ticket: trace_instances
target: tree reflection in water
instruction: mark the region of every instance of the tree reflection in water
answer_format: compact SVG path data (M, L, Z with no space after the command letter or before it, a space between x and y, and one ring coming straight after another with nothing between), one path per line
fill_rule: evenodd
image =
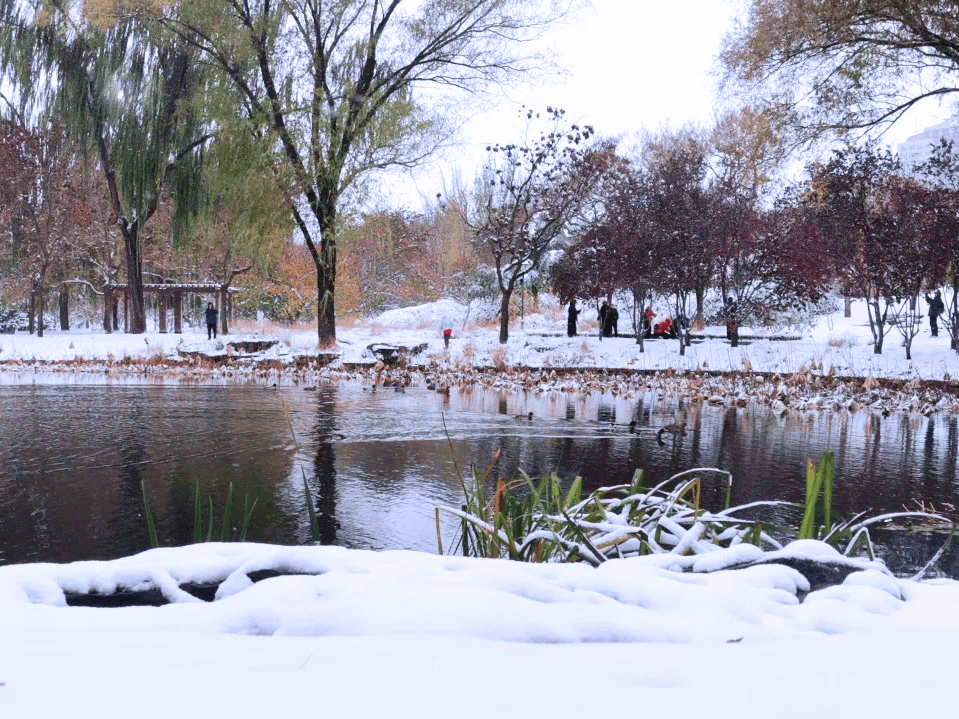
M336 544L339 523L336 518L336 459L335 442L337 438L337 417L336 396L334 392L318 393L318 403L314 427L311 436L315 444L314 471L311 484L311 491L315 504L316 515L319 528L319 542L324 545Z

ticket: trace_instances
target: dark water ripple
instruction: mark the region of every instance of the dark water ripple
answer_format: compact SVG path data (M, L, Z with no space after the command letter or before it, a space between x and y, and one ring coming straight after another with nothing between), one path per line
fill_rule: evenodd
M804 459L831 448L837 455L836 507L840 512L895 511L921 500L941 506L959 504L956 463L959 428L956 416L880 416L840 413L779 417L764 408L687 407L681 397L618 399L611 396L525 395L477 389L445 395L423 389L372 391L353 385L307 391L297 387L108 385L41 384L0 386L0 563L110 558L147 548L140 482L145 483L164 543L187 542L192 534L194 486L221 512L230 482L238 499L257 498L249 537L260 542L301 543L311 539L303 482L306 476L321 522L322 540L352 547L436 550L434 506L459 506L471 464L484 469L498 448L502 451L495 474L559 472L566 480L581 473L588 488L629 481L636 467L644 469L651 484L689 467L717 466L734 472L734 504L766 499L802 500ZM654 429L684 416L688 434L657 443ZM719 482L707 483L704 500L720 506L726 490ZM630 435L625 426L635 418L640 432ZM452 522L443 521L447 543L453 534Z

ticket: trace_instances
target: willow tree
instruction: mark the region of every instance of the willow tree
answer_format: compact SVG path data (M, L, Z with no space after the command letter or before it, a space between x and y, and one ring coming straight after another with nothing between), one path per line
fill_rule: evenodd
M271 166L268 136L248 133L243 123L219 123L217 138L204 157L202 183L192 190L198 194L196 211L187 215L177 224L174 239L178 248L192 254L200 272L214 278L224 293L239 276L255 270L267 275L281 262L284 245L295 230L289 210L285 206L286 197L277 185ZM228 334L228 312L220 312L221 334ZM212 98L206 92L200 103Z
M537 69L545 59L525 46L579 4L578 0L374 0L185 0L168 9L157 10L155 21L204 54L223 82L234 90L242 113L256 126L266 128L276 142L275 165L277 181L289 197L289 209L316 267L319 343L326 346L336 340L334 298L337 263L337 221L350 192L378 169L413 167L425 159L447 139L461 114L454 105L437 100L451 90L480 91Z
M200 132L192 115L183 111L183 101L198 82L199 71L185 43L155 43L148 29L131 14L118 11L112 5L89 0L0 0L0 72L10 89L3 99L22 116L40 125L53 116L60 120L66 133L85 145L93 154L106 181L111 207L124 244L130 318L129 333L144 333L146 326L143 290L141 234L143 228L157 210L165 185L192 191L202 158L202 147L211 137Z

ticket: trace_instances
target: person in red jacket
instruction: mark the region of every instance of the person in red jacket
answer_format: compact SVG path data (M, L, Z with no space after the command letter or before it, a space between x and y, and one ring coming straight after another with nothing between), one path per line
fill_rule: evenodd
M672 333L672 322L670 318L666 318L656 325L655 331L655 335L661 337L670 337Z
M652 310L651 307L647 307L644 311L643 316L643 332L645 337L648 338L652 337L653 331L653 320L656 315Z

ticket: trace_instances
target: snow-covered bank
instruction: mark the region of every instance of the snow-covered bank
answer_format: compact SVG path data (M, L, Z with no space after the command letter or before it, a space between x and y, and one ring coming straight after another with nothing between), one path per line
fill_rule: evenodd
M706 327L682 357L677 340L648 340L642 353L634 339L621 337L599 339L589 321L580 324L584 331L572 338L565 336L565 319L557 307L512 323L509 343L500 345L496 323L462 323L468 309L449 301L387 312L377 318L338 329L338 364L370 363L375 360L367 348L374 342L414 347L426 343L427 347L417 358L417 363L445 363L458 366L567 367L598 369L749 371L788 374L804 372L860 377L937 380L959 377L959 355L950 349L948 336L931 337L928 327L923 327L912 346L913 360L906 361L900 337L894 329L886 337L883 354L874 355L864 302L854 302L852 316L846 319L841 312L820 318L815 327L792 341L761 338L782 333L743 326L740 334L745 338L739 347L731 348L723 327ZM0 336L0 359L8 368L11 363L99 361L155 361L181 357L177 350L223 350L224 343L236 339L233 335L212 341L194 329L183 335L149 332L141 335L105 334L101 330L69 331L48 330L43 339L22 333ZM314 328L281 330L275 359L285 362L318 352ZM440 314L448 312L458 319L448 352L436 326ZM246 322L241 337L251 333L277 335L277 329Z
M152 551L116 561L0 566L0 706L5 716L62 716L95 707L99 716L225 715L243 717L318 712L354 717L478 717L501 711L531 716L668 715L691 705L714 716L824 717L944 715L950 711L951 657L959 637L959 582L943 580L920 582L891 578L880 566L865 564L839 585L807 593L808 581L794 569L776 564L704 574L674 571L665 556L611 561L596 569L583 565L537 565L400 552L375 553L337 548L214 544ZM98 592L155 585L176 602L165 606L98 609L65 606L65 592ZM177 587L185 582L220 583L216 601L203 602ZM797 541L787 554L822 559L836 556L826 545ZM288 573L253 583L248 575L268 567Z
M339 330L337 347L328 352L318 350L313 330L271 332L276 345L258 352L235 352L229 343L266 337L268 328L246 327L244 333L208 341L202 333L133 335L50 331L43 339L27 335L0 335L0 382L58 381L57 376L85 374L92 381L170 381L266 384L292 382L307 384L346 380L398 386L421 384L441 390L477 384L501 389L546 392L607 392L626 397L646 392L683 393L698 401L730 405L757 402L785 411L850 410L933 412L959 410L959 355L950 349L947 336L931 337L926 327L914 340L910 362L895 330L887 335L883 355L874 355L864 302L854 303L850 319L839 313L821 318L813 329L794 340L763 338L759 328L743 328L741 346L732 348L721 327L707 327L681 356L678 340L647 340L643 352L631 337L599 338L595 332L567 338L562 314L556 307L526 317L504 346L498 342L498 328L490 324L463 323L467 308L446 301L391 312ZM417 349L398 368L379 364L369 347L379 344ZM432 318L447 313L459 319L448 351Z

